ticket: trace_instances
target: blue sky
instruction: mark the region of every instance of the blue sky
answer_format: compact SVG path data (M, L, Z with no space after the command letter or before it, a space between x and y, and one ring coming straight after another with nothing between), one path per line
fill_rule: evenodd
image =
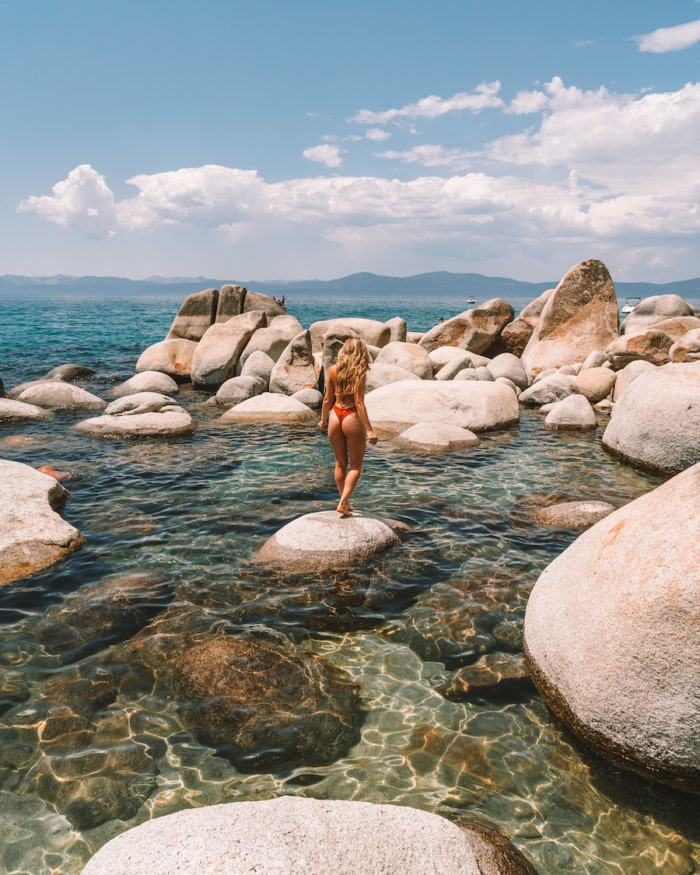
M35 275L206 276L240 280L334 278L361 271L403 276L435 270L482 273L535 281L553 281L584 258L601 258L616 280L666 282L700 275L700 1L612 3L608 0L490 0L489 4L470 0L317 2L210 0L0 0L0 161L4 170L0 201L0 273Z

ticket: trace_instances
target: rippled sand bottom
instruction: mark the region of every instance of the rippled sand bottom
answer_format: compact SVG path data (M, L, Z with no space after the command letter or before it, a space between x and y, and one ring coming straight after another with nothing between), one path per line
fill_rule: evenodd
M534 690L524 685L516 694L450 702L439 691L450 676L444 661L421 659L415 638L420 601L439 587L501 571L522 576L526 588L577 533L539 528L516 514L523 494L557 492L623 504L662 482L607 457L596 435L555 435L544 430L540 416L525 411L519 428L485 437L481 447L466 454L436 457L409 455L386 440L370 451L356 498L361 510L400 522L404 539L400 548L351 574L288 580L249 568L247 558L273 532L296 515L333 507L332 455L326 441L310 427L222 428L196 395L184 391L183 398L202 424L194 439L135 444L76 437L67 418L0 436L2 456L77 472L63 516L86 535L87 545L60 565L0 591L0 820L3 826L0 872L77 874L93 852L113 836L145 820L185 808L293 794L415 806L454 819L475 811L501 826L541 873L690 873L700 871L700 831L694 799L613 768L582 746L553 719ZM73 656L54 654L42 643L48 616L109 575L147 571L162 574L172 585L172 605L199 611L212 631L263 626L283 632L302 649L343 669L358 686L364 715L359 742L342 758L327 765L244 775L188 731L172 698L143 691L127 677L117 697L96 709L87 726L64 712L46 691L70 678L99 703L100 666L119 648L128 653L130 635L88 642ZM521 629L526 589L521 599L502 605L482 604L492 627L503 621ZM110 806L120 815L91 826L95 805ZM478 589L469 592L470 612L479 615Z

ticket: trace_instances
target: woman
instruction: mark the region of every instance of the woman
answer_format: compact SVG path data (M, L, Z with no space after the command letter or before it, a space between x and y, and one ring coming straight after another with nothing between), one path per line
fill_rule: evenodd
M353 511L349 501L359 479L367 440L372 444L376 444L377 436L372 429L364 402L366 377L370 364L370 357L364 341L353 337L346 340L338 356L336 364L329 367L326 379L326 387L322 408L322 417L318 425L320 431L328 426L328 435L335 454L335 480L340 497L337 512L344 516L351 516Z

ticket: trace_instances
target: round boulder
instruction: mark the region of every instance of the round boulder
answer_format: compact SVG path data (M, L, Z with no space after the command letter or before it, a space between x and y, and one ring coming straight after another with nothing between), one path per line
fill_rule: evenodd
M597 420L591 404L583 394L572 394L566 398L552 404L544 423L546 428L552 430L591 430L596 428Z
M481 442L472 431L448 424L436 424L425 422L416 424L399 435L395 440L398 445L407 449L416 450L433 453L469 448L479 446Z
M291 396L268 392L263 392L236 405L222 415L219 421L228 422L310 422L317 420L317 414L304 404Z
M284 873L288 875L352 875L360 871L365 875L423 875L430 872L446 875L537 875L534 869L505 836L481 823L461 826L432 813L403 806L341 800L320 800L287 795L271 800L232 803L180 811L148 821L112 839L98 851L83 869L82 875L108 875L127 871L132 875L152 875L156 872L176 872L186 859L187 871L208 875L222 871L222 860L231 872Z
M102 416L84 420L75 426L76 430L98 436L117 437L165 437L187 435L196 430L196 425L190 414L181 407L170 397L153 392L141 392L118 399L107 406Z
M689 364L673 363L644 372L631 383L615 405L602 439L603 445L613 453L628 461L646 468L666 473L676 473L700 461L700 362Z
M20 401L48 409L62 410L102 410L107 406L106 402L97 396L83 389L72 384L58 380L45 380L38 382L24 390L16 399Z
M334 511L307 514L290 522L268 539L252 558L254 564L295 570L336 569L346 568L394 546L399 542L398 536L386 523L377 518L356 513L348 517L342 516Z
M0 397L0 422L5 421L36 421L50 419L52 415L51 411L39 406L12 399Z
M166 374L158 371L144 371L137 374L110 390L115 397L122 397L142 392L154 392L167 395L176 394L179 390L178 384L173 378Z
M423 379L431 379L433 375L432 363L426 350L417 344L394 341L389 343L381 349L375 360L374 364L384 364L399 367Z
M700 674L697 670L700 586L697 570L700 557L696 508L700 485L700 465L696 465L616 511L582 534L543 571L528 600L524 626L525 654L533 680L551 709L569 728L604 757L619 766L690 792L700 792Z

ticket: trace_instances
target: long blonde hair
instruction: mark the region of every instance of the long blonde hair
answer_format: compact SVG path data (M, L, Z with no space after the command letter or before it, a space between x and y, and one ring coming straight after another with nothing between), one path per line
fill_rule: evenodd
M351 337L346 339L339 353L336 364L336 381L337 393L341 395L352 395L356 390L362 377L369 369L371 361L366 344L361 338Z

